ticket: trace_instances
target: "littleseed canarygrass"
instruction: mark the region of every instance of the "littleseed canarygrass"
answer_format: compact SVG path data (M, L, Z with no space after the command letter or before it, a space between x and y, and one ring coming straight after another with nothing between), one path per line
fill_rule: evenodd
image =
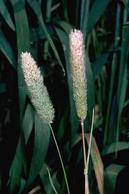
M72 31L71 32L69 36L70 51L70 55L71 65L73 84L73 93L76 106L77 113L78 117L82 119L83 120L86 118L87 114L87 88L86 83L85 58L85 49L83 35L81 31L76 29Z
M50 99L48 93L47 89L44 84L42 75L41 74L40 70L37 65L35 61L32 57L30 53L26 52L24 53L22 53L21 56L22 67L26 84L31 98L32 103L40 117L46 123L50 124L53 122L54 116L54 109Z

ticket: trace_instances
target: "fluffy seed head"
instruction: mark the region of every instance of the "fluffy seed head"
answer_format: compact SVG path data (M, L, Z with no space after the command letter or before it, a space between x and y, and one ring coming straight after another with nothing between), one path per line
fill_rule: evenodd
M70 54L71 64L71 68L73 84L73 90L74 98L76 106L77 113L79 118L84 119L86 118L87 114L87 90L86 81L85 58L85 49L83 35L81 31L76 29L72 31L71 32L69 36Z
M41 74L40 70L37 65L35 61L32 57L30 53L26 52L21 54L21 59L22 67L26 84L31 98L32 103L34 106L41 119L43 119L44 122L48 123L52 123L54 118L54 109L52 105L51 101L49 97L47 89L44 84L43 82L43 78Z

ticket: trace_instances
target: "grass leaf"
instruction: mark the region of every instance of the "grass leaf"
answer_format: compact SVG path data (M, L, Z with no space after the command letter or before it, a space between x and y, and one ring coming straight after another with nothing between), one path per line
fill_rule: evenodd
M111 0L104 0L106 1L102 0L96 0L93 4L90 11L89 10L88 22L87 29L87 33L91 32L97 22L103 14L110 1Z
M24 79L21 67L20 59L20 55L21 53L26 51L29 50L29 29L27 16L26 11L24 6L25 6L23 1L21 1L17 0L16 2L12 0L11 1L14 10L14 14L16 27L17 45L18 51L18 65L17 69L18 77L18 82L19 96L20 112L20 116L21 120L22 120L24 109L26 97L26 91Z
M65 58L66 66L67 79L69 94L70 110L70 116L71 128L72 132L71 130L71 134L72 140L77 132L77 130L79 126L79 120L77 116L75 105L75 103L73 97L73 89L72 82L71 71L69 55L69 41L68 34L67 34L58 28L55 28L57 34L62 44L63 49Z
M23 171L24 155L23 146L22 133L21 136L20 136L16 151L16 153L11 166L9 176L9 181L10 191L13 193L18 190L18 189L20 186L21 179L21 175Z
M29 176L27 184L30 184L36 177L39 173L44 163L44 160L46 156L49 144L50 136L50 130L49 126L41 121L41 120L36 113L35 116L35 126L34 143L34 147L32 160L30 170Z
M124 168L124 167L125 166L116 164L112 164L106 168L105 171L105 186L106 194L114 194L116 182L117 180L117 178L119 174Z
M120 141L118 142L116 143L116 142L106 146L104 148L102 151L102 155L111 154L115 152L116 150L115 151L116 147L116 144L119 144L117 146L117 151L128 150L129 148L129 143L128 142L124 142Z
M104 168L102 160L99 152L98 147L94 138L92 138L91 151L91 156L92 160L95 173L98 186L99 192L100 194L104 194ZM87 144L89 144L89 135L87 134L86 136Z
M34 122L33 115L33 110L30 104L28 104L25 111L23 121L22 123L23 127L25 140L25 144L26 144L28 140L33 127Z
M46 36L50 45L57 60L62 69L63 73L64 71L65 73L63 65L60 59L60 57L57 50L55 45L45 25L42 15L40 4L36 1L34 1L28 0L29 5L31 6L33 10L36 15L40 25L43 32Z
M4 0L1 0L0 3L0 12L6 22L10 28L14 31L15 31L15 27L12 20L9 12L6 5Z
M10 44L4 34L0 28L0 49L7 59L14 69L16 68L16 60L14 52Z

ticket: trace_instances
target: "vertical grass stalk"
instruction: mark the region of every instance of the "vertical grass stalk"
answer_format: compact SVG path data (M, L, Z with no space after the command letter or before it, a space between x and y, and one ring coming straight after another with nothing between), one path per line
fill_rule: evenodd
M81 120L82 138L83 151L84 159L84 168L85 184L84 188L85 190L85 194L89 194L89 185L88 176L89 162L91 150L91 147L93 132L94 116L94 108L93 110L92 117L92 121L90 133L90 136L88 148L87 159L86 156L86 148L85 150L86 146L85 143L85 139L84 124L84 120Z
M92 117L92 121L90 133L90 136L88 148L87 158L86 165L86 174L88 174L89 165L89 161L90 157L91 149L92 140L93 132L94 118L94 108L93 110Z
M86 166L87 166L86 153L86 149L85 138L84 125L84 121L82 118L81 123L82 137L82 146L83 150L84 162L84 175L85 179L84 184L84 188L85 194L89 194L89 189L88 176Z
M63 162L61 155L61 154L57 141L53 130L51 126L52 125L49 125L50 127L53 138L55 144L58 154L61 164L63 172L66 185L67 191L68 194L70 194L70 191L68 182L65 170Z
M86 153L85 138L84 125L84 121L87 115L87 83L86 76L85 71L86 73L85 58L85 49L83 33L79 30L76 30L76 29L72 31L71 32L69 36L70 44L70 51L71 63L71 67L73 86L73 95L74 97L77 114L81 121L81 127L82 139L82 143L84 159L84 170L85 182L84 186L85 194L89 194L88 177L86 171Z

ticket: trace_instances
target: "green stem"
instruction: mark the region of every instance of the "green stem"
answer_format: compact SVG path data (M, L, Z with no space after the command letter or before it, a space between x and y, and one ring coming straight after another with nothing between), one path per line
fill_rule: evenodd
M93 133L94 117L94 108L93 110L92 117L92 121L90 133L90 137L89 142L88 151L86 165L86 174L88 174L89 162L91 150L91 146Z
M89 194L89 187L88 180L88 176L86 172L86 151L85 138L84 125L84 121L85 120L81 119L81 123L82 137L82 145L83 149L84 163L84 170L85 182L84 186L85 194Z
M56 138L53 130L50 124L51 134L52 132L53 139L55 143L55 144L58 154L61 164L63 172L66 185L67 189L67 193L70 194L70 191L67 178L64 166L63 162L60 151L59 146L58 146Z

